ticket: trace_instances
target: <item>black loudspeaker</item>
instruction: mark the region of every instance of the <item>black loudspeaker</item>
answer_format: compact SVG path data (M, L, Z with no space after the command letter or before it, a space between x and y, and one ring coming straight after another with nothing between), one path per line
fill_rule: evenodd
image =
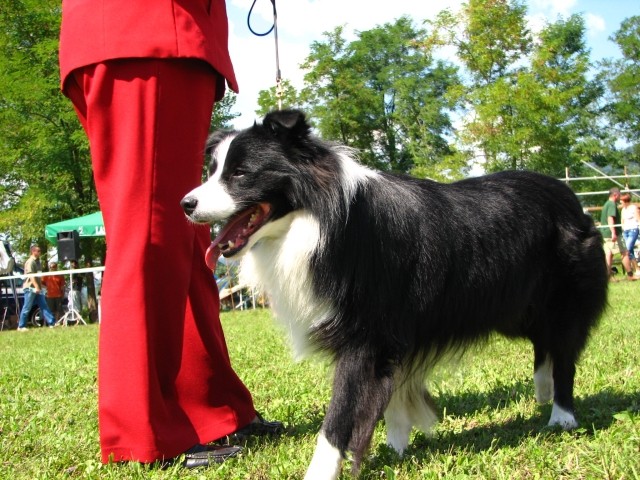
M57 233L58 249L58 257L60 261L78 260L80 256L79 239L79 235L77 230L71 230L73 231L59 232Z

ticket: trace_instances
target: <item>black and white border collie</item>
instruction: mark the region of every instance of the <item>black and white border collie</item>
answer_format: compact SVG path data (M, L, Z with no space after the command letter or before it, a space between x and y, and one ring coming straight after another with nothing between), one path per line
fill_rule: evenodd
M444 184L376 171L357 163L352 150L314 138L302 112L291 110L271 113L248 130L215 133L209 138L210 180L186 195L181 203L188 217L196 223L227 222L207 253L207 263L213 267L219 253L229 258L240 258L243 278L269 293L275 314L287 327L297 354L319 351L330 354L335 364L332 395L306 479L337 479L345 453L352 452L354 471L359 468L378 419L385 417L388 444L400 453L407 447L412 426L427 432L438 418L424 381L435 362L497 332L507 336L528 338L533 343L535 396L538 402L554 401L549 424L568 429L576 427L573 398L576 362L606 304L608 277L600 235L570 189L560 181L533 172L505 172Z

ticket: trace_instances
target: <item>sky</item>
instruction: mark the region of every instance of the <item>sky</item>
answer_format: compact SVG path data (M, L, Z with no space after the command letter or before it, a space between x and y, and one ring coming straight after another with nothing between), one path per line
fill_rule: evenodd
M355 32L368 30L382 24L391 22L403 15L409 15L418 26L426 19L433 19L439 11L449 8L455 11L459 9L464 0L395 0L391 1L371 0L276 0L278 19L279 54L281 75L298 89L302 86L304 73L299 67L309 53L309 48L313 41L324 41L323 32L331 31L339 25L346 25L345 36L348 40L355 40ZM233 111L241 114L233 123L236 128L247 128L257 119L256 115L258 92L275 86L276 73L275 42L273 33L263 37L253 36L247 25L247 16L253 0L226 0L229 20L229 47L240 89ZM640 15L640 2L636 0L527 0L528 20L532 31L538 31L546 23L575 14L582 14L587 28L586 40L593 60L620 57L619 49L609 38L618 28L624 19L634 15ZM266 32L273 24L273 8L270 0L256 0L251 19L251 26L258 32Z

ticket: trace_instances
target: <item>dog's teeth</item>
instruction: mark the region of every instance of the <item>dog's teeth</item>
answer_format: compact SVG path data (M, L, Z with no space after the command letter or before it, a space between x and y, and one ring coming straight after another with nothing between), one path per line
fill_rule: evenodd
M230 249L234 248L235 244L234 245L233 241L229 241L227 244L227 247Z

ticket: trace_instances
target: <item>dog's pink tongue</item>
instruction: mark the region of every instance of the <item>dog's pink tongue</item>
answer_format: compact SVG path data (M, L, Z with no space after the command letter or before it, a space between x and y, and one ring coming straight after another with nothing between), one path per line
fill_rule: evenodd
M205 263L210 269L215 271L217 261L220 255L220 248L218 247L218 243L214 242L207 248L205 255Z

